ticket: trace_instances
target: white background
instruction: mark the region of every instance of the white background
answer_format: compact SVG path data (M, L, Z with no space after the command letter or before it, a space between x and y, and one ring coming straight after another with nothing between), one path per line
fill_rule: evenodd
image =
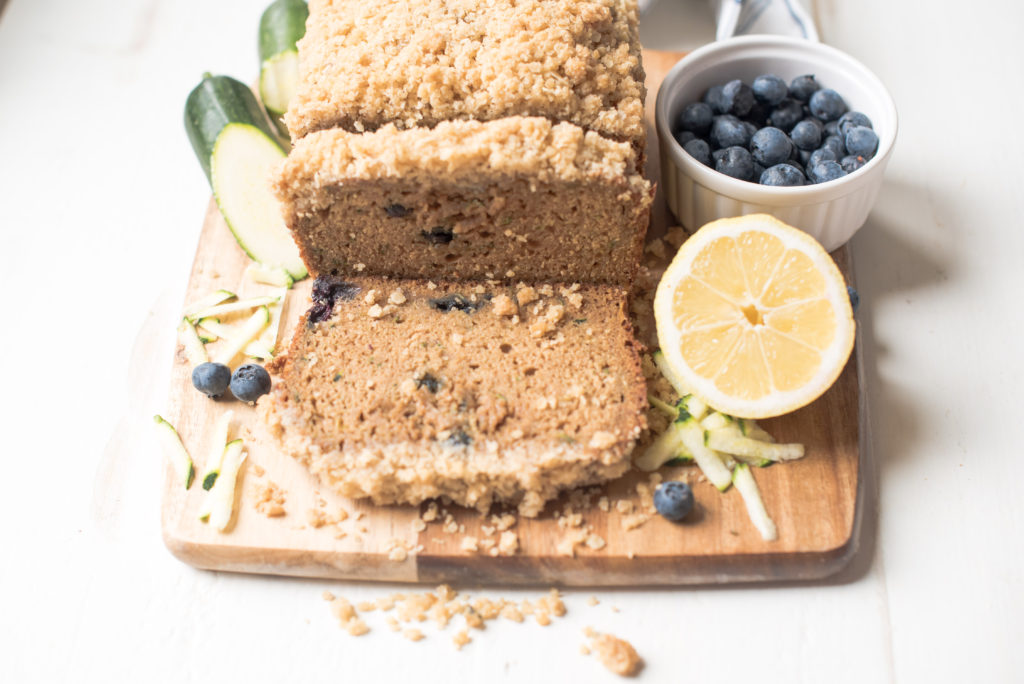
M209 192L181 127L183 99L205 70L254 79L256 26L266 0L10 0L0 16L0 253L4 266L2 434L0 677L3 681L242 681L267 682L616 681L593 660L577 654L585 624L627 637L647 660L644 681L871 682L1024 682L1021 466L1024 209L1024 93L1018 73L1024 62L1024 6L1015 1L820 1L813 7L824 40L853 54L878 73L897 99L902 126L881 197L867 224L851 242L863 307L859 314L870 417L868 504L861 553L838 579L814 584L662 590L566 592L570 615L546 628L495 621L460 653L428 624L424 642L410 643L385 629L379 613L368 616L373 633L355 640L339 630L319 594L327 587L354 599L381 595L380 586L201 573L174 560L159 541L159 461L146 422L163 407L177 317ZM692 48L714 35L706 3L661 0L642 26L647 48ZM534 596L539 592L492 589L489 596ZM585 605L592 592L603 600L597 608Z

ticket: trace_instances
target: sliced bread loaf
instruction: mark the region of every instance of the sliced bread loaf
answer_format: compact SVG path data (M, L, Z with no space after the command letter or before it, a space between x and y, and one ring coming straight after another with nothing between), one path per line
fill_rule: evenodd
M631 449L645 426L646 389L626 310L626 291L614 286L539 286L411 281L368 277L350 281L320 277L313 286L313 306L301 320L287 353L268 365L275 381L271 393L259 402L270 427L286 451L305 464L327 486L348 497L369 497L377 504L415 503L445 495L456 503L485 510L495 501L516 505L523 515L534 516L563 489L604 482L628 471Z
M390 125L372 133L354 134L338 129L317 132L300 139L283 164L273 186L308 269L315 275L377 275L410 278L482 279L608 283L628 286L639 263L652 198L650 184L637 172L634 148L568 123L554 124L540 117L511 117L488 122L468 121L444 122L431 129L402 130Z
M294 140L315 131L338 127L355 132L373 131L391 122L401 128L430 127L447 120L492 120L516 115L545 117L555 121L568 121L612 139L631 142L638 151L644 148L643 104L645 93L635 0L310 0L306 34L299 42L300 83L285 119Z

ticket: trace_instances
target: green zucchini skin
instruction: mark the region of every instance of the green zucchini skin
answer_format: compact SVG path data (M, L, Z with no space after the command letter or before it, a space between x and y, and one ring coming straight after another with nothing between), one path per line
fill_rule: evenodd
M308 14L308 6L305 0L275 0L267 8L261 17L259 28L259 56L261 64L266 60L284 52L296 50L296 43L305 33Z
M257 128L280 148L280 142L264 109L248 86L232 77L207 73L187 98L184 111L184 123L188 138L208 180L211 184L211 157L217 138L228 123L245 123Z

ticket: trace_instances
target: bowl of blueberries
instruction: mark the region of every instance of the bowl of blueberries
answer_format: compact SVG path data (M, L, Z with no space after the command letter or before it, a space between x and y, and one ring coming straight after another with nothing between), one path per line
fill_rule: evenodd
M661 183L669 208L686 228L692 231L715 219L765 212L814 236L829 252L843 245L864 224L881 188L884 170L893 149L897 130L896 106L884 85L867 67L845 53L819 42L787 37L762 35L738 37L716 42L692 52L673 67L659 88L655 110L661 162Z

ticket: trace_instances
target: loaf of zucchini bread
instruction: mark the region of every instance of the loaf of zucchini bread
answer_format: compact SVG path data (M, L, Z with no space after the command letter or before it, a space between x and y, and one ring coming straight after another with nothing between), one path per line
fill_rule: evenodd
M643 104L645 95L635 0L310 0L306 34L299 42L299 87L284 119L294 140L317 130L339 127L354 132L371 131L390 123L402 128L430 127L447 120L492 120L514 115L542 116L554 121L568 121L614 140L631 142L641 154L644 146Z
M651 201L651 185L635 170L636 156L630 144L615 142L570 123L553 124L541 117L509 117L493 121L451 121L433 127L402 130L390 124L372 133L355 134L339 129L316 132L298 140L273 183L306 266L315 275L378 275L425 278L589 282L628 285L639 263Z
M313 285L313 305L300 322L288 351L268 366L275 379L272 391L259 402L268 424L285 450L307 466L326 485L346 497L369 497L377 504L416 503L439 496L484 511L495 501L517 506L523 515L534 516L562 490L601 482L620 476L629 468L629 454L645 425L646 387L626 310L626 291L611 285L542 285L415 281L380 278L340 279L321 276Z

